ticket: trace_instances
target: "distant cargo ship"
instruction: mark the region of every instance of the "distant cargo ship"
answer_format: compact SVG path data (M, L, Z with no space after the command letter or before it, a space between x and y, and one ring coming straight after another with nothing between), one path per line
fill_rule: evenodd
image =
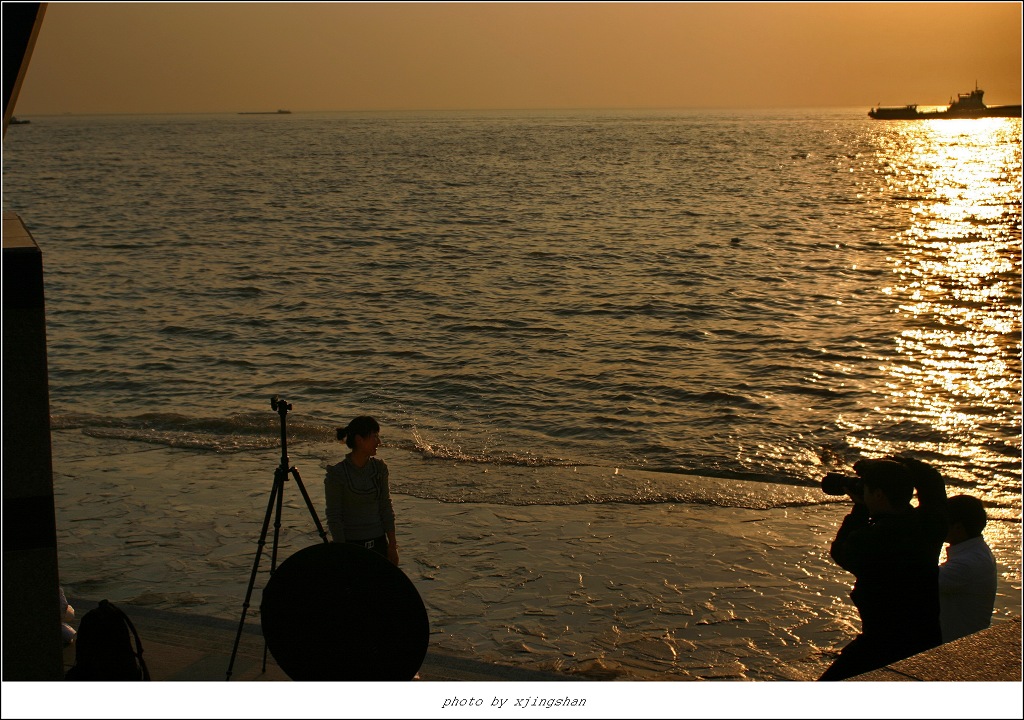
M1022 117L1022 105L986 106L983 101L984 91L978 88L976 82L976 89L968 93L959 93L957 99L950 102L946 110L926 111L919 111L916 104L899 107L885 107L871 108L868 113L869 117L879 120L953 119L966 119L996 117Z
M291 110L279 109L275 111L262 111L244 112L240 112L237 114L248 115L270 115L291 114Z

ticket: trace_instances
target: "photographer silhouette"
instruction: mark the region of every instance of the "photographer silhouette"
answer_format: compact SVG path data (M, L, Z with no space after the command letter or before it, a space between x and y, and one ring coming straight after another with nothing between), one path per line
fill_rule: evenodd
M841 525L831 546L831 558L857 578L850 596L858 609L862 625L861 633L847 645L819 680L841 680L879 668L941 644L939 617L938 561L946 533L946 490L940 474L933 467L914 459L894 456L889 458L859 460L854 466L859 481L846 484L854 506ZM910 505L916 488L918 503L916 507Z

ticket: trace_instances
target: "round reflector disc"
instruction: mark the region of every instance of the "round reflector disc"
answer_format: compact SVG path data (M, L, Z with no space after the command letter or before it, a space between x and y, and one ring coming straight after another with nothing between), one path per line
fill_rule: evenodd
M267 647L282 670L292 679L298 681L400 681L413 679L425 658L429 637L429 623L423 602L414 585L404 573L382 556L370 550L348 543L321 543L300 550L283 562L272 574L263 592L261 608L261 624Z

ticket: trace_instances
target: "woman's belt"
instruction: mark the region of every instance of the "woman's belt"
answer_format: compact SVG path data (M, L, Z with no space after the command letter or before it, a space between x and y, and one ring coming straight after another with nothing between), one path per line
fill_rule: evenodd
M386 535L382 535L375 538L363 540L346 540L346 542L364 547L368 549L373 549L374 547L386 545Z

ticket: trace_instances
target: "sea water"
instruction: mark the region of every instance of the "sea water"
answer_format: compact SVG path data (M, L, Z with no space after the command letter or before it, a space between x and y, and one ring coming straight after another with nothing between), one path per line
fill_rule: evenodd
M819 492L822 474L848 470L856 458L907 452L942 471L950 494L969 493L986 500L1003 575L1002 612L1019 616L1021 479L1021 122L1017 119L877 123L855 108L805 111L629 111L40 117L9 130L3 144L3 206L20 214L43 251L52 428L116 446L175 448L193 459L273 457L281 421L268 402L277 393L293 405L287 428L293 454L333 463L345 449L332 442L334 429L360 413L374 415L383 425L381 455L416 471L392 473L392 493L448 504L586 508L699 507L714 512L830 507L839 501Z

